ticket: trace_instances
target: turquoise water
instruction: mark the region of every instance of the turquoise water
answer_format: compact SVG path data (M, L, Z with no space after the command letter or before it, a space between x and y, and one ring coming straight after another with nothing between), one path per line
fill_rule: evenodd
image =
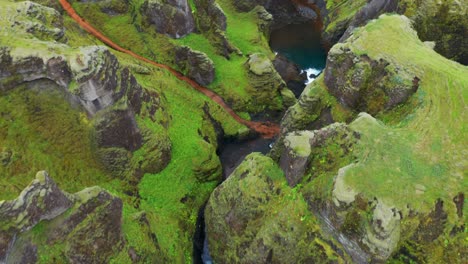
M308 72L308 77L311 73L318 74L325 68L327 52L321 40L321 31L312 23L307 23L305 24L289 25L273 31L270 37L270 46L272 50L286 57L291 61L297 64L304 71Z

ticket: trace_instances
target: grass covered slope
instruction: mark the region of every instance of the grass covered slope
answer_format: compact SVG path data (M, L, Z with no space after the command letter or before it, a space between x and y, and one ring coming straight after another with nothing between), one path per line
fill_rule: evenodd
M179 39L172 39L165 35L156 32L154 26L149 25L145 22L140 10L144 2L143 0L135 0L129 2L126 9L111 15L106 14L103 10L108 7L106 3L96 2L76 2L72 5L82 17L119 45L145 57L178 69L177 64L174 60L174 48L183 45L204 53L214 62L215 72L214 82L207 86L222 96L237 112L260 112L268 105L260 105L256 103L254 95L249 94L248 90L251 86L248 79L248 70L244 64L248 59L247 55L254 53L265 53L271 58L275 55L269 50L268 40L259 27L260 20L255 9L247 13L237 13L230 0L216 1L222 9L227 19L227 27L224 33L230 45L239 51L232 53L228 59L218 50L219 43L215 43L208 33L192 33ZM198 15L193 1L189 1L194 18ZM282 99L277 95L277 101Z
M357 54L366 54L375 59L384 56L386 60L418 73L421 79L419 89L415 96L419 98L420 104L400 122L391 126L356 121L351 126L363 134L359 148L355 150L355 155L362 157L356 168L347 171L345 181L351 186L370 197L377 196L391 200L393 204L403 207L407 204L412 204L416 208L423 210L431 207L435 198L450 200L459 192L467 189L466 175L467 165L464 157L465 147L468 142L466 135L466 101L468 97L468 68L446 59L432 50L419 40L416 34L411 28L409 19L399 16L384 16L377 20L371 22L364 28L357 30L346 44L339 44ZM382 115L385 120L400 120L399 112L389 112ZM421 195L414 189L417 184L426 185L426 191Z
M397 67L413 74L419 78L419 87L416 93L405 103L392 110L388 110L377 115L378 120L367 114L361 114L349 126L361 136L358 142L352 147L350 156L356 161L350 165L341 168L334 180L333 192L328 188L326 192L339 209L344 221L340 228L351 237L361 234L359 242L373 255L383 259L391 258L396 263L409 261L439 263L459 263L468 253L463 250L467 209L463 201L468 185L465 178L468 165L465 158L467 141L466 132L466 102L468 95L468 71L467 67L444 58L418 39L416 32L412 29L410 20L402 16L383 15L379 19L371 21L364 27L356 30L348 40L333 47L329 54L342 50L347 50L356 55L376 61L382 60L389 62L389 67ZM323 190L330 182L320 177L305 189ZM400 80L391 80L396 87Z

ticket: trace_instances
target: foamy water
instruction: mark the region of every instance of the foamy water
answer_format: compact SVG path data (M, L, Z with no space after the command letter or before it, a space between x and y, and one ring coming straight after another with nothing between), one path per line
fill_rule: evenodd
M305 84L307 85L314 81L317 78L315 77L311 77L312 74L316 76L318 76L321 72L323 70L319 69L313 68L309 68L304 70L301 72L306 72L307 78L307 80Z

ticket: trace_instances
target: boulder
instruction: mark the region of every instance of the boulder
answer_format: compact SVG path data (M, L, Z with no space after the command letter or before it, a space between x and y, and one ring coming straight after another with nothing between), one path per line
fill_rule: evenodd
M177 47L175 53L175 59L176 65L192 79L196 81L202 85L207 85L211 83L214 79L215 75L215 70L213 61L205 54L202 52L193 50L185 45L181 47Z
M284 106L282 104L271 100L274 94L281 94L283 98L285 106L289 106L295 103L296 100L293 93L287 88L285 83L275 69L271 61L263 54L256 53L249 56L249 59L247 63L249 80L250 86L248 90L257 105L266 105L273 109L280 109Z
M310 214L301 195L287 186L283 175L277 165L269 158L258 153L254 153L247 156L227 180L215 189L208 202L205 212L206 227L209 250L214 262L219 263L334 263L331 259L344 260L337 253L340 249L331 241L324 239L318 228L316 218Z
M155 27L156 31L174 38L180 38L194 31L195 31L195 21L193 17L191 8L187 1L188 0L145 0L140 9L140 13L144 16L146 23Z
M42 171L36 175L36 179L14 200L0 202L0 222L2 227L0 231L0 262L13 263L34 263L38 260L37 247L37 239L30 230L40 223L46 226L40 238L45 240L48 245L65 244L64 250L61 255L66 256L66 260L71 263L101 263L109 261L109 257L114 254L123 244L121 228L122 201L99 187L91 187L72 195L60 190L46 172Z

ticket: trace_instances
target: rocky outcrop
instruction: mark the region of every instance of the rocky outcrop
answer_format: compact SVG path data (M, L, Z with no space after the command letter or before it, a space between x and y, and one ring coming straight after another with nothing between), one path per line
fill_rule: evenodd
M118 80L118 69L119 65L116 58L104 47L93 46L91 47L84 47L77 53L67 58L64 54L50 54L38 56L34 54L32 49L30 53L24 52L17 54L15 49L4 47L0 48L0 63L5 66L0 70L0 91L5 92L15 87L24 82L30 82L44 78L49 79L53 81L60 86L70 91L76 101L79 101L89 114L93 115L98 111L111 105L118 100L123 97L126 91L119 91Z
M195 21L193 17L191 8L187 1L188 0L146 0L142 5L139 12L144 16L146 23L155 27L156 31L174 38L179 38L188 34L195 30Z
M43 39L38 39L34 31L27 27L21 27L15 28L14 34L7 28L1 28L0 49L0 93L7 93L20 85L37 83L38 88L51 88L43 80L51 81L57 85L55 89L63 89L66 99L80 110L84 110L94 126L94 133L98 156L109 171L115 176L140 174L159 171L167 164L170 158L170 144L165 133L154 134L147 128L137 124L136 115L147 118L154 122L159 122L158 126L164 126L164 120L158 120L166 115L162 109L160 96L156 92L145 89L139 84L129 70L121 66L117 58L104 46L89 46L73 48L61 43L43 41L55 36L55 32L63 32L61 17L56 11L52 11L45 7L27 2L28 3L11 3L9 8L16 9L22 15L2 16L0 19L2 23L9 23L13 25L28 25L38 20L47 30L41 30ZM148 154L146 161L131 162L133 152L143 148ZM11 45L11 38L20 43L26 41L32 45ZM158 111L162 111L161 115L156 116ZM22 12L29 14L25 16Z
M307 207L300 194L288 187L280 170L272 160L255 152L246 157L244 161L232 174L228 179L215 189L208 202L205 213L207 235L210 253L215 263L333 263L332 259L343 259L335 252L341 250L332 242L324 239L318 229L315 217L308 212Z
M411 2L405 2L405 7L407 15L412 17L414 21L414 27L417 32L422 41L435 41L435 51L450 59L457 61L468 66L468 20L466 8L467 2L454 0L440 1L431 0L429 1L423 1L416 6ZM417 8L415 15L410 14Z
M284 150L281 155L279 164L284 173L289 185L292 187L296 186L310 170L309 166L312 159L320 158L313 154L316 148L326 148L328 144L337 144L345 152L349 152L356 139L359 135L354 133L345 125L341 123L336 123L319 130L313 131L296 131L286 135L283 142L284 146Z
M178 67L188 76L202 85L207 85L211 83L214 79L215 75L215 70L213 61L205 54L199 51L192 50L192 49L186 46L177 47L175 53L175 61Z
M360 9L354 16L345 32L340 41L342 42L349 37L353 30L357 27L365 25L369 20L378 18L381 14L388 13L396 12L400 10L399 5L400 0L372 0Z
M323 87L323 73L317 80L306 86L306 87L297 101L294 105L288 108L281 121L281 127L279 136L270 153L271 156L275 158L275 160L280 158L281 154L284 150L283 140L288 133L295 131L320 129L337 121L343 121L344 117L333 116L332 110L337 107L337 104L327 98L329 97L325 87Z
M295 98L293 93L289 90L279 74L276 71L271 61L263 54L251 54L247 63L249 80L251 86L248 91L254 99L256 105L266 105L273 109L281 109L283 105L271 100L273 94L281 94L285 106L289 106L295 103Z
M327 63L324 73L325 82L330 93L334 95L340 103L349 108L358 111L364 111L374 114L384 110L389 110L400 104L404 103L409 97L417 91L420 79L417 72L404 67L399 66L398 64L384 58L373 58L366 55L359 55L353 52L352 47L346 43L339 43L331 49L327 58Z
M18 3L15 7L17 9L9 14L12 16L9 21L10 21L11 30L27 32L33 35L40 40L49 41L58 41L65 42L64 36L63 19L59 12L54 9L46 7L36 3L28 1Z
M35 180L14 200L0 202L0 262L13 263L34 263L38 260L37 251L37 238L31 237L32 233L31 229L42 222L47 226L41 238L47 237L47 244L51 245L64 243L63 253L69 263L100 263L108 261L110 255L115 253L122 244L121 227L122 201L98 187L89 188L73 195L61 191L45 171L37 173Z
M215 0L195 0L194 3L196 7L196 15L198 23L198 29L203 32L214 30L214 31L218 30L225 31L227 26L226 20L226 16L221 8Z
M2 232L24 232L29 230L39 222L42 220L50 220L61 214L66 210L71 207L72 203L71 199L65 194L60 191L55 183L48 176L47 172L39 172L36 176L36 178L20 195L17 199L10 201L3 201L0 204L0 221L2 224Z
M253 1L247 0L234 0L233 3L237 10L244 12L248 12L252 10L255 6L259 5L265 7L266 10L273 15L274 20L273 24L273 28L278 28L290 24L302 23L308 21L312 20L317 18L317 14L311 8L306 5L297 5L294 1L272 0Z

